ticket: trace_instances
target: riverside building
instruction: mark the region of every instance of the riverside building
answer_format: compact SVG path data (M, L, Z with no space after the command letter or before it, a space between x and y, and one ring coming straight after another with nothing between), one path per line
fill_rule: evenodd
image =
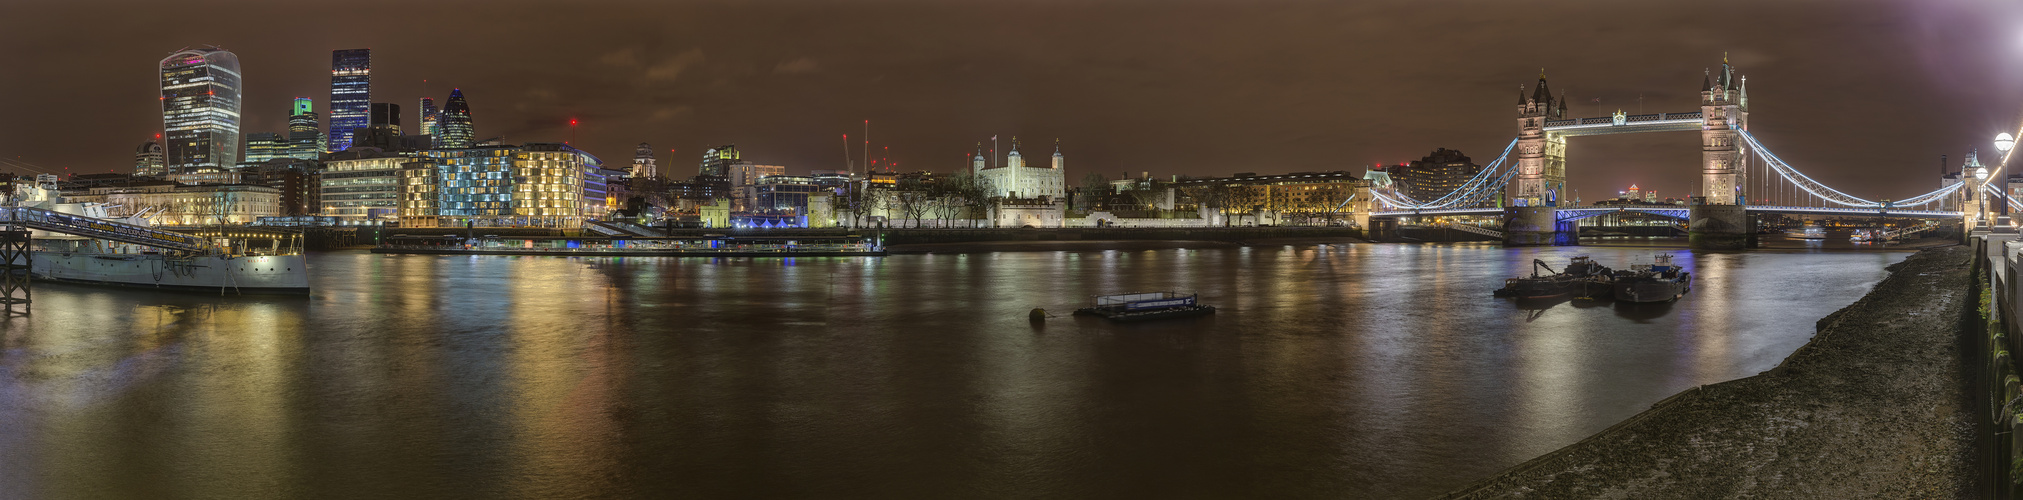
M338 217L346 225L376 224L396 218L397 207L400 196L400 169L410 158L385 154L372 148L333 153L324 164L320 177L320 215Z

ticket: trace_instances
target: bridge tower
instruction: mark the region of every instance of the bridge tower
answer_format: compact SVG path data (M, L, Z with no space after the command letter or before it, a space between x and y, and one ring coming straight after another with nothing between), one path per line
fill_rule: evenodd
M1565 119L1566 105L1563 98L1554 100L1542 69L1536 86L1527 98L1520 85L1518 105L1519 138L1517 148L1518 157L1517 172L1507 194L1511 207L1540 207L1557 205L1559 196L1565 192L1565 137L1555 134L1549 134L1544 130L1547 120Z
M1726 250L1743 249L1755 245L1754 219L1746 212L1746 163L1748 155L1741 144L1740 132L1746 130L1748 109L1745 82L1737 77L1724 54L1721 74L1717 77L1710 74L1703 75L1701 115L1703 148L1703 180L1700 192L1690 208L1689 245L1696 249Z
M1703 181L1701 195L1708 205L1746 205L1746 156L1738 134L1747 128L1748 104L1746 93L1746 78L1738 79L1724 56L1722 75L1717 78L1710 74L1703 77L1702 101Z

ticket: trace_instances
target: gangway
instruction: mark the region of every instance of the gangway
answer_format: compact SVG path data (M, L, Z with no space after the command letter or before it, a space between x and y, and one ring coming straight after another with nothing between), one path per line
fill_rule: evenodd
M645 237L665 237L665 234L630 223L611 221L591 221L588 225L593 227L618 231L622 233L605 233L614 235L623 234L623 235ZM605 232L600 229L599 232Z
M211 246L205 239L190 235L102 219L65 214L48 210L25 207L0 207L0 223L13 223L33 229L180 251L199 252L208 250Z
M1445 227L1465 232L1499 239L1504 239L1504 232L1467 224L1449 224Z
M592 221L585 225L585 229L607 236L626 236L630 234L619 229L607 226L600 222Z

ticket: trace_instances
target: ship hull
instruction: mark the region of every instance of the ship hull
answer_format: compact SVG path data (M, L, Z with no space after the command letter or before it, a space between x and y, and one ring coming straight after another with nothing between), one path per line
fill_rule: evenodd
M1684 295L1688 289L1688 285L1682 280L1632 278L1617 281L1614 286L1614 299L1618 301L1646 303L1647 302L1664 302L1674 300Z
M167 290L262 294L309 294L306 259L301 255L259 256L202 256L184 260L170 259L158 254L116 254L81 252L32 251L31 270L36 279L72 283L162 289Z

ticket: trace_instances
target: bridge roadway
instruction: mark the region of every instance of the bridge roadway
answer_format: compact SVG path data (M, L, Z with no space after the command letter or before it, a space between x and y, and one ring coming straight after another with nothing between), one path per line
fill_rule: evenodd
M1963 216L1959 211L1906 210L1876 207L1808 207L1749 205L1745 209L1751 213L1764 213L1810 215L1877 216L1934 219L1956 219ZM1556 209L1556 219L1563 222L1612 213L1637 212L1686 220L1690 215L1690 209L1682 206L1678 208L1640 206L1636 207L1571 207ZM1371 218L1389 218L1419 216L1499 216L1505 213L1504 207L1437 209L1371 212Z

